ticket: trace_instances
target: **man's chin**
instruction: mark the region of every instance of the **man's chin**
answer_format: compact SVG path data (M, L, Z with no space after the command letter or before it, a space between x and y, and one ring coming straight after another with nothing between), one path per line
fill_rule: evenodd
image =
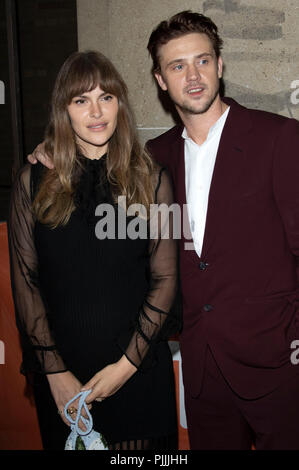
M177 104L177 106L181 109L182 113L192 115L200 115L206 113L210 108L215 101L218 95L218 89L215 94L211 99L205 100L203 96L197 103L195 103L183 102L181 105Z
M187 104L186 102L186 106L183 108L185 112L190 113L188 114L198 115L206 113L210 108L214 102L216 98L212 98L214 99L205 102L201 102L197 104L193 105Z

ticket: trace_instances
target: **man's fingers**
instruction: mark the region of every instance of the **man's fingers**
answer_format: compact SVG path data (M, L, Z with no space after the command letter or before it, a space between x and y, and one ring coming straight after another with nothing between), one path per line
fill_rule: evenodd
M38 144L37 146L32 153L27 158L29 162L33 164L37 163L37 161L41 162L43 165L50 169L51 169L55 168L51 160L46 153L45 149L45 145L43 141L42 143Z
M53 169L54 167L53 163L47 155L41 152L36 149L33 153L34 154L30 154L27 156L27 160L32 164L36 164L38 160L39 161L45 166L50 169Z
M31 164L35 164L37 163L37 159L31 154L30 153L27 157L27 159Z
M37 160L38 160L45 166L50 169L53 169L54 167L53 163L51 161L48 156L43 153L39 152L35 152L34 154Z

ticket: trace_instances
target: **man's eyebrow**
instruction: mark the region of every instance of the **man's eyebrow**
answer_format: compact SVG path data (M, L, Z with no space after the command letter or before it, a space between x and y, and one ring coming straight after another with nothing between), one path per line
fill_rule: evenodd
M183 58L179 58L171 61L167 64L167 68L168 67L172 65L178 63L183 62L187 59ZM199 54L194 57L198 59L200 58L208 56L213 57L213 54L211 53L206 52Z

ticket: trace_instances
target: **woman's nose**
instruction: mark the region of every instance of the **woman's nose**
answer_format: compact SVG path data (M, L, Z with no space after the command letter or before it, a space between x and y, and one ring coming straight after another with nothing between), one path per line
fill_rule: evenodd
M100 103L91 103L90 112L90 116L98 118L102 116L102 111Z

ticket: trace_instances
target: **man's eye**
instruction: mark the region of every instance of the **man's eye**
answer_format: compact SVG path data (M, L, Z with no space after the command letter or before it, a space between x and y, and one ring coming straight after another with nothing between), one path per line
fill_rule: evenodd
M199 62L200 65L204 65L208 63L208 59L201 59Z
M77 104L81 104L85 103L85 100L83 99L78 99L74 101L76 105Z

